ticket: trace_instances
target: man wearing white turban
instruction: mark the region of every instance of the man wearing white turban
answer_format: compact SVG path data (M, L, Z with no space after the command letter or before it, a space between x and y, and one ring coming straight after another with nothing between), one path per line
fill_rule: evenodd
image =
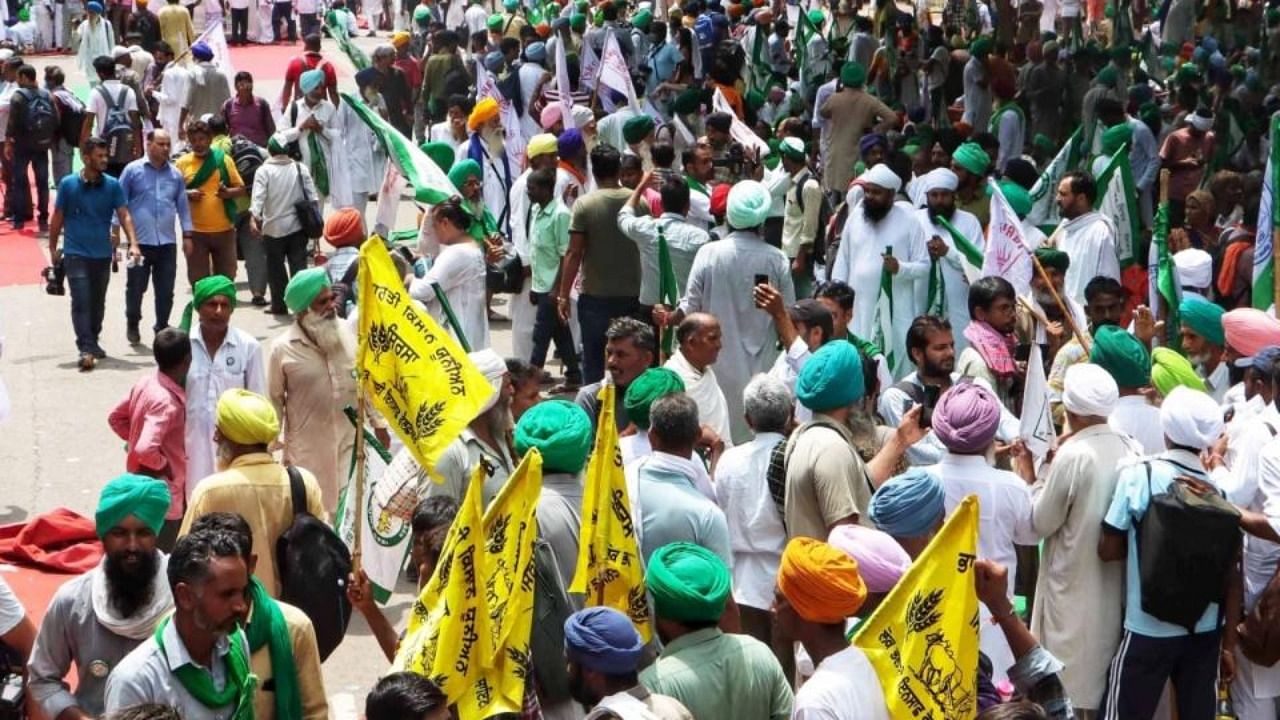
M486 506L498 493L515 467L516 460L507 439L514 426L511 408L513 385L504 359L492 349L469 353L471 360L490 383L494 392L481 412L443 452L434 468L443 479L442 483L424 482L419 468L419 487L424 489L423 496L448 495L460 503L477 466L483 468L485 477L482 492L483 501ZM401 450L401 455L408 455L408 459L397 457L394 462L398 464L405 462L416 464L407 450Z
M1142 453L1140 444L1108 426L1107 419L1118 399L1118 386L1109 373L1095 364L1083 363L1071 366L1066 372L1063 402L1071 435L1061 444L1049 467L1032 487L1032 527L1043 542L1031 627L1043 646L1067 666L1059 675L1074 704L1094 716L1101 707L1108 667L1120 640L1122 630L1123 568L1117 563L1102 562L1096 553L1104 516L1111 502L1120 468ZM1090 632L1080 633L1079 618L1090 617Z
M852 321L849 330L856 335L873 341L892 359L891 370L897 380L907 373L905 338L912 321L923 309L930 265L925 232L909 207L895 203L895 195L901 186L901 179L884 164L878 164L859 177L854 184L862 189L862 200L855 206L851 204L835 260L830 269L830 279L848 283L855 291ZM883 272L891 275L892 303L891 318L883 318L877 313Z
M982 225L974 214L956 207L955 192L959 183L957 175L948 168L936 168L920 178L919 185L924 206L914 211L925 235L930 264L925 290L924 313L947 318L954 329L961 330L969 324L968 298L970 282L981 276L981 268L970 263L958 245L957 233L972 247L981 251L985 244ZM962 332L956 332L957 355L969 345Z
M727 219L731 232L724 240L705 244L698 251L689 274L687 290L671 323L675 326L687 313L707 312L719 319L723 344L715 365L716 374L727 403L734 444L751 440L751 432L745 421L743 406L743 390L752 376L769 371L775 359L777 330L771 317L755 307L753 287L760 278L781 291L787 307L795 303L795 293L788 260L782 251L765 243L760 233L770 210L771 198L767 189L759 182L748 180L735 184L727 197Z
M1178 282L1181 287L1183 296L1193 295L1204 298L1213 281L1213 260L1211 255L1203 250L1195 248L1188 248L1174 254L1173 259L1176 269Z

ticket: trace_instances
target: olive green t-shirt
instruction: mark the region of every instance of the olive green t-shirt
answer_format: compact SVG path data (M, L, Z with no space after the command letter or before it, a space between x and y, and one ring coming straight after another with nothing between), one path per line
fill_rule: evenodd
M641 280L641 264L637 245L622 233L617 222L621 210L631 195L633 190L625 188L595 190L581 197L573 205L570 233L583 233L586 237L586 248L581 269L583 293L596 296L638 298Z

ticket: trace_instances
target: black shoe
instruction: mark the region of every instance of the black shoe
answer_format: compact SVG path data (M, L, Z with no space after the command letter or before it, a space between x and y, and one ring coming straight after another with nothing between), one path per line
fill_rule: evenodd
M138 345L141 341L139 326L136 322L128 324L126 335L128 342L132 345Z
M47 233L49 230L49 222L46 220L40 220L38 224L38 229L40 233Z
M24 230L25 226L25 222L21 221L17 221L12 223L12 231L20 231Z
M93 357L100 360L107 358L107 353L99 346L95 346L91 353Z
M263 307L268 305L268 302L264 296L258 295L254 295L251 300L251 305L258 307Z
M93 370L96 362L95 356L91 353L83 353L80 355L78 364L80 372L88 372Z

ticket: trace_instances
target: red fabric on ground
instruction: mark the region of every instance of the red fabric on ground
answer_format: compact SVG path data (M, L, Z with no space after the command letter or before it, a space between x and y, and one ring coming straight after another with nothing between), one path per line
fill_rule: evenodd
M54 572L80 574L88 571L98 564L103 552L93 521L65 508L59 508L24 522L0 527L0 560L11 564Z
M4 258L0 265L0 286L44 284L40 273L48 264L46 256L41 249L41 241L34 236L36 224L33 220L25 231L13 231L8 223L0 223L0 258Z

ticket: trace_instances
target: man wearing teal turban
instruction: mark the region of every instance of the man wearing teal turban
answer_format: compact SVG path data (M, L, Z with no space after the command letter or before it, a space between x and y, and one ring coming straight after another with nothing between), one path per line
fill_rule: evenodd
M472 217L473 221L467 228L467 233L484 248L486 239L499 231L497 220L487 206L484 197L484 178L483 169L477 161L470 157L455 163L448 172L448 177L462 197L463 206Z
M802 369L797 379L795 390L797 401L807 408L816 412L836 416L846 413L851 405L861 399L865 393L862 365L858 350L845 339L829 342L813 353Z
M846 88L860 88L865 84L866 78L866 70L864 66L856 62L846 62L841 69L839 76L841 85Z
M650 424L649 407L660 397L685 391L685 386L679 375L666 368L650 368L642 373L627 386L623 403L628 418L639 430L648 431ZM637 433L636 437L641 437L644 433Z
M1089 361L1107 371L1117 383L1119 398L1109 419L1112 428L1137 440L1146 454L1156 454L1165 450L1165 443L1160 421L1160 409L1148 403L1141 390L1151 385L1152 369L1151 356L1146 346L1124 329L1113 325L1103 325L1095 330Z
M169 488L162 480L137 474L126 473L111 480L102 490L95 516L95 525L98 536L103 539L116 528L125 523L125 532L134 532L138 529L146 529L153 535L158 535L162 529L172 500ZM138 525L130 526L125 522L132 516Z
M1222 319L1225 312L1222 306L1198 296L1188 294L1184 296L1179 306L1181 344L1183 351L1194 366L1205 384L1206 392L1222 403L1230 384L1228 364L1224 361L1225 335Z
M951 170L956 173L959 182L956 191L956 208L972 213L984 228L990 223L990 199L986 192L986 174L991 165L991 157L977 142L964 142L952 154Z
M654 131L655 125L653 118L646 114L642 114L629 118L623 125L622 132L625 142L629 145L639 145L651 136Z
M726 634L717 627L732 591L730 570L713 552L696 544L680 542L662 546L652 553L646 567L645 584L653 600L657 632L665 646L660 658L640 674L641 684L651 692L676 697L695 718L789 717L792 697L790 684L769 646L746 634ZM688 668L697 668L696 678L691 679Z
M514 442L517 453L522 456L531 448L537 448L542 455L544 474L555 473L575 475L585 467L593 439L592 421L584 409L573 403L562 400L551 400L536 404L522 415L514 431Z

